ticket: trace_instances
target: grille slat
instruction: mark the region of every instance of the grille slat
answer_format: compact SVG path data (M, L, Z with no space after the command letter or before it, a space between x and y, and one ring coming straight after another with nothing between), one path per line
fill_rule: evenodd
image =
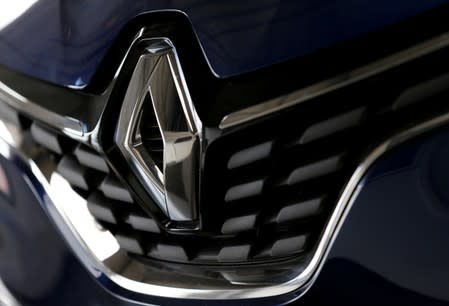
M365 107L362 107L351 111L337 116L315 124L307 128L300 139L298 143L303 145L323 138L331 136L331 135L359 125L360 125L366 112L367 111Z
M232 169L240 167L269 157L273 146L273 142L269 141L264 143L253 146L240 151L233 154L229 160L228 165L228 169Z
M102 172L107 173L109 172L109 169L105 160L94 151L86 146L80 144L76 148L74 152L74 154L80 164L87 167L95 169Z
M249 197L260 195L262 191L264 184L264 179L254 181L230 187L225 196L225 201L228 202L239 200Z
M115 236L120 246L121 247L127 251L131 252L132 253L141 255L145 255L145 251L138 239L135 238L135 235L132 234L128 235L123 234L119 233L116 233Z
M323 198L319 198L310 200L303 202L286 206L282 208L276 216L275 221L279 224L307 218L317 215L323 208Z
M30 130L34 140L38 143L55 153L60 154L64 153L63 152L62 145L60 136L51 132L35 123L33 123Z
M233 234L244 231L248 231L253 229L255 225L257 216L255 213L251 215L242 216L238 217L229 219L224 222L221 232L224 234Z
M64 156L59 163L57 167L57 171L73 185L84 190L88 190L95 187L98 183L100 175L91 169L83 166L72 156Z
M108 198L120 201L131 203L133 203L133 200L129 192L118 180L115 176L109 175L104 178L104 179L99 187L99 188L104 194Z
M188 261L189 257L183 247L179 245L169 244L165 244L159 243L156 247L154 254L149 254L152 255L158 258L162 259L166 259L168 258L174 261Z
M119 210L109 201L103 196L97 192L93 192L87 199L88 208L92 215L101 221L109 222L110 223L117 224L120 219L117 215Z
M219 253L218 256L218 261L221 262L233 262L244 261L248 259L251 249L251 244L240 244L242 245L227 246L222 248Z
M285 256L293 254L302 252L304 250L306 243L307 236L306 235L302 235L300 236L285 238L283 238L275 241L270 251L270 254L272 257Z
M160 230L156 222L145 214L143 214L131 213L126 220L126 222L130 224L134 229L142 231L146 231L154 233L160 233Z
M340 156L335 156L309 164L299 167L295 169L289 174L287 179L286 179L284 184L291 185L303 182L309 180L317 178L321 176L327 175L337 171L341 168L342 158L341 154Z

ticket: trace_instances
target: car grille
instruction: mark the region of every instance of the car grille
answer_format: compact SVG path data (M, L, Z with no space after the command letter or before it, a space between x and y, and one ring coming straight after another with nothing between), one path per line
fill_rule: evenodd
M346 184L362 160L383 141L402 130L413 126L425 119L440 114L448 108L446 101L449 84L448 66L441 64L445 54L441 53L433 57L433 64L438 63L438 68L421 59L414 62L333 91L264 118L227 130L213 142L209 144L206 152L202 188L202 211L205 229L234 242L230 248L235 248L234 244L240 243L238 250L226 259L237 261L247 261L296 256L307 258L314 250ZM224 251L219 249L212 254L219 256Z
M113 233L123 248L130 252L144 255L147 246L141 243L141 236L150 241L160 241L160 230L156 222L137 205L130 194L110 168L103 157L95 150L57 133L56 131L39 123L33 122L24 125L32 138L38 146L52 154L57 162L56 172L66 179L77 193L86 199L89 210L92 214L102 225Z
M449 70L444 64L437 67L428 66L424 60L416 60L413 68L399 67L315 98L265 118L222 131L208 127L205 132L217 135L206 147L202 166L200 204L202 227L198 232L176 233L167 231L142 209L101 154L90 147L68 138L42 123L26 117L24 127L40 148L53 155L58 164L56 169L87 202L89 210L102 226L113 233L122 248L137 257L182 263L203 264L247 264L263 262L273 262L294 258L307 260L313 254L329 218L345 186L362 158L385 138L401 129L412 126L427 116L434 116L445 108L446 90L449 86L449 77L443 73ZM157 164L162 165L162 140L153 115L146 113L143 142Z

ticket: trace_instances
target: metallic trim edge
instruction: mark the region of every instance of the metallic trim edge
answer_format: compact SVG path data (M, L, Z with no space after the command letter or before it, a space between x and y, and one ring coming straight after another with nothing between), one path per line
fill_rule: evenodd
M112 271L108 265L108 261L100 259L88 248L79 232L69 220L61 204L54 200L53 191L44 175L33 160L23 156L23 152L16 152L20 149L13 143L9 142L0 134L0 154L6 158L16 163L18 162L17 156L25 163L25 175L30 176L31 187L45 190L45 194L40 197L42 207L52 218L57 226L71 246L74 251L91 273L105 284L112 282L120 287L122 295L128 291L128 295L132 297L134 293L170 298L215 300L220 299L247 299L279 296L300 289L302 294L309 289L318 275L345 219L359 193L363 186L363 177L374 163L389 150L406 141L449 122L449 112L395 135L381 144L365 158L352 175L343 192L333 212L315 252L308 266L297 276L283 283L275 285L248 286L243 284L234 289L206 289L174 287L166 285L156 285L142 282L125 277Z
M5 83L0 82L0 100L12 107L43 122L50 122L54 126L60 128L63 133L75 139L82 139L85 133L85 129L81 121L67 116L63 116L50 111L35 103L29 100L4 84Z
M242 124L301 103L327 93L338 89L375 75L440 49L449 46L449 33L447 32L433 38L368 64L355 69L330 78L290 93L235 112L229 114L223 117L219 125L222 130Z

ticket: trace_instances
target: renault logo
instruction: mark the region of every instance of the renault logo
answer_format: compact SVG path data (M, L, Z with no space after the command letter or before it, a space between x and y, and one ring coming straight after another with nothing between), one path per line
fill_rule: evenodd
M168 39L150 39L142 41L148 46L138 60L125 95L119 118L118 129L115 140L122 153L130 164L133 172L139 179L161 209L170 220L181 222L198 220L197 201L198 193L200 144L202 125L192 104L175 49ZM162 162L158 162L154 152L148 143L144 142L147 126L152 124L159 128L162 154Z

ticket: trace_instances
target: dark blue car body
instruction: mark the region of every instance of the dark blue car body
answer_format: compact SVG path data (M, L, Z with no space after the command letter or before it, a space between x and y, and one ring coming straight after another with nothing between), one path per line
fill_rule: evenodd
M302 288L279 296L238 300L204 300L163 297L157 294L131 294L113 282L101 271L93 271L74 252L55 222L45 189L30 170L26 156L2 139L0 143L0 169L8 187L0 193L0 278L4 285L0 298L13 305L239 305L244 303L266 305L449 305L449 196L448 179L449 129L444 123L394 147L376 160L360 181L356 197L344 220L320 271L307 291ZM117 46L127 26L143 16L150 21L153 14L173 14L191 27L213 76L219 79L235 78L309 55L349 43L420 16L430 11L444 10L446 1L265 1L122 1L60 1L40 0L34 2L25 10L1 14L9 19L0 31L0 63L5 69L52 86L89 93L101 91L103 87L96 82L104 61ZM315 61L313 66L324 74L328 68ZM0 10L5 9L11 4L0 4ZM208 109L204 107L199 116L206 114ZM425 28L427 24L418 24L415 28ZM379 50L389 48L378 44ZM299 71L300 78L308 78Z

